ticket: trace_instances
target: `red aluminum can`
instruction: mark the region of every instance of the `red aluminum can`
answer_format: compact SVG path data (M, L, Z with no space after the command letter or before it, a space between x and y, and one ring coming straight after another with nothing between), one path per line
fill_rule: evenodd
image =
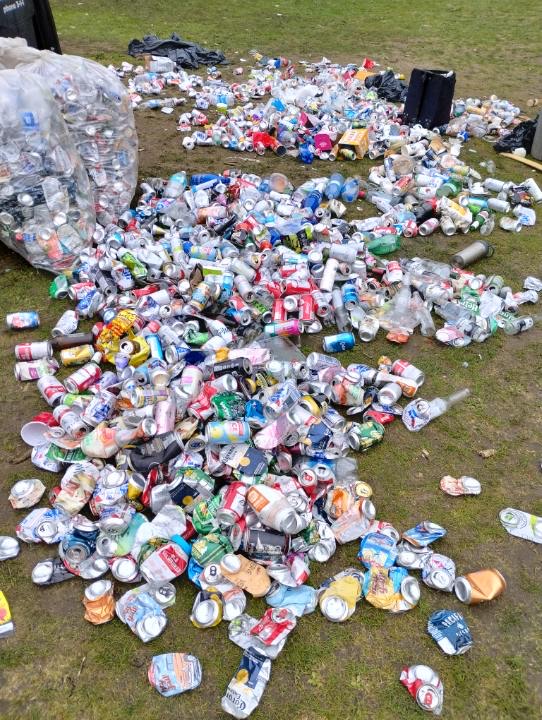
M222 497L222 501L216 516L217 521L222 525L232 526L242 518L244 513L246 502L247 486L241 482L236 481L228 485Z
M65 381L66 388L71 392L76 393L83 392L100 379L102 372L99 366L93 362L89 362L80 368L74 373L69 376Z
M44 358L48 358L52 357L53 353L52 347L50 341L44 341L40 342L30 342L17 344L14 350L16 359L20 361L25 361L38 360Z
M38 381L37 385L38 389L42 396L51 407L61 402L67 391L63 384L52 375L45 375Z
M303 294L299 300L298 313L298 319L304 323L311 324L315 319L315 306L314 301L312 295L308 294Z
M152 284L141 288L139 288L132 291L133 295L139 298L140 297L145 296L158 291L162 288L157 284Z
M284 305L284 300L281 298L275 298L272 308L272 322L283 322L287 320L287 312Z

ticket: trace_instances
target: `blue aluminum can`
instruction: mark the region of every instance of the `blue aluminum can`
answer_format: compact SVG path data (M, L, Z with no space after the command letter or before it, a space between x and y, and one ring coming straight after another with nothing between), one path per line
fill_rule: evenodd
M352 349L355 344L355 339L353 333L347 332L329 336L323 338L322 346L325 353L330 353L341 352Z
M6 316L6 324L9 329L18 330L23 330L36 328L40 326L39 314L35 311L30 311L26 312L21 312L11 313Z

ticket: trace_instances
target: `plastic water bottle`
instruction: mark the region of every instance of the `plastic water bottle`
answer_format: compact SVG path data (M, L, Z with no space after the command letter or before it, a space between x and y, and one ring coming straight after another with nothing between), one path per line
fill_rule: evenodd
M333 173L330 177L327 185L325 189L325 195L328 200L339 198L344 185L344 177L339 173Z
M170 177L165 190L165 196L171 198L175 198L179 197L185 189L187 184L187 180L186 173L183 171L174 174Z
M341 198L343 202L354 202L358 198L359 190L359 184L358 180L354 177L349 177L345 182L341 192Z

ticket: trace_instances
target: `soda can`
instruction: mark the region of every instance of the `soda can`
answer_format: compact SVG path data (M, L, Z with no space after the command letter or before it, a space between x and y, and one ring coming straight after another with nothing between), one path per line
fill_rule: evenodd
M273 421L281 415L295 407L302 396L293 381L287 381L276 386L271 395L263 401L263 407L265 416Z
M245 510L247 487L243 482L232 482L226 488L222 496L221 502L216 514L216 519L219 524L223 526L230 526L239 521L243 515Z
M67 310L58 320L51 332L53 338L72 334L76 332L78 325L78 313L73 310Z
M23 361L15 363L14 368L14 374L16 379L20 381L32 381L41 379L47 375L50 376L58 370L59 366L57 362L54 358L43 358L39 360Z
M242 534L240 546L241 551L250 559L262 564L267 565L278 562L282 562L284 556L288 553L290 546L290 540L288 535L261 526L247 527Z
M53 407L61 402L67 391L66 387L52 375L46 375L41 377L37 384L38 390L42 396L51 407Z
M251 429L247 421L213 421L208 423L206 427L206 432L205 436L208 443L212 445L229 444L244 443L250 441L251 435Z
M96 395L92 399L83 412L81 416L84 422L92 427L96 427L98 424L107 420L112 416L117 400L116 396L106 390L102 390Z
M214 378L218 378L224 375L229 374L237 375L238 374L247 377L252 374L252 363L246 358L237 358L239 359L227 360L216 363L213 367L213 372Z
M427 631L439 646L443 652L449 655L459 655L468 651L473 643L472 637L468 626L461 612L444 609L433 613L428 620Z
M221 593L217 592L214 588L211 587L207 590L200 590L196 597L194 602L190 619L194 626L202 629L216 626L221 622L223 614L223 605Z
M154 417L156 424L156 434L159 435L173 431L175 425L176 413L176 405L174 401L170 399L168 399L156 403L154 411Z
M103 624L114 618L115 613L115 602L113 596L113 583L109 580L97 580L86 588L84 594L83 603L85 607L84 619L95 625Z
M91 360L94 354L94 349L92 345L88 344L89 345L82 345L64 349L60 353L60 358L63 365L68 367L71 366L83 365Z
M138 565L134 559L130 556L126 556L122 557L116 557L111 564L110 568L112 576L120 582L129 583L138 582L141 578Z
M416 547L426 547L430 544L446 535L446 530L442 527L429 521L423 521L413 528L403 533L401 537Z
M170 697L194 689L200 685L202 677L202 671L200 662L195 656L185 653L166 653L153 657L148 670L148 678L151 685L163 696Z
M217 419L222 421L229 420L237 420L245 417L245 410L246 404L244 399L241 394L230 392L215 393L211 398L210 403Z
M397 553L396 542L387 535L379 533L368 533L361 540L358 558L365 567L369 568L373 565L377 565L381 567L388 568L394 565L397 557Z
M454 585L456 568L454 562L446 556L437 553L433 553L426 559L422 569L422 581L431 588L447 592L452 592Z
M96 540L99 533L98 527L92 522L79 515L73 521L71 531L66 534L62 539L59 548L59 554L67 568L73 573L78 574L78 566L91 557L96 548Z
M353 423L347 434L347 441L350 448L364 452L374 445L382 440L385 433L384 426L372 419L362 423Z
M53 350L49 341L42 341L40 342L32 342L17 344L14 349L16 359L20 361L25 361L38 360L44 358L51 358L53 354Z
M21 312L11 313L6 315L6 325L8 329L18 330L34 329L40 327L40 321L38 312L34 311L30 311L26 312Z
M75 577L75 575L68 570L59 556L52 558L48 558L37 563L33 568L31 576L34 584L41 585L52 585Z
M394 361L391 367L391 373L400 377L411 379L420 387L425 382L425 376L423 372L416 367L405 360L398 359Z
M187 567L191 551L190 546L180 535L174 535L171 541L160 547L150 554L140 565L140 569L141 573L149 583L164 583L170 581L184 573Z
M31 479L25 479L17 481L12 487L10 492L9 499L10 503L14 509L18 509L31 507L37 504L43 495L46 489L45 485L36 477Z
M144 642L148 642L161 634L167 625L167 618L162 608L150 592L140 591L136 588L125 593L118 601L116 605L116 612L121 621L128 625L134 634L135 634Z
M94 362L89 362L65 379L66 388L71 392L76 393L80 393L87 389L101 378L102 372L99 366Z
M324 352L330 352L332 353L350 350L355 346L355 339L353 334L349 332L345 332L330 336L323 337L322 345Z
M432 668L424 665L403 666L400 676L400 681L407 689L409 693L416 701L422 709L429 711L438 716L442 712L444 688L439 676Z
M467 574L456 578L454 586L454 591L458 599L462 602L470 605L474 605L494 599L502 594L506 588L506 580L498 570L494 569L486 569Z

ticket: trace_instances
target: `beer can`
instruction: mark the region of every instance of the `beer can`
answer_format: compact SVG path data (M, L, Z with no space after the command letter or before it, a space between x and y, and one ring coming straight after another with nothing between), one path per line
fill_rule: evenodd
M391 373L400 377L411 379L420 387L425 382L425 376L423 372L406 360L398 359L393 362L391 369Z
M221 444L229 444L244 443L249 441L251 436L251 429L247 421L213 421L208 423L206 427L206 439L208 443L212 445Z
M454 586L456 570L454 562L448 557L437 553L433 553L427 557L422 568L422 579L425 584L432 588L447 592L452 592Z
M30 311L26 312L20 312L10 313L6 315L6 325L8 329L17 330L33 329L39 327L40 321L38 312L34 311Z
M99 366L93 362L89 362L65 379L66 388L71 392L77 393L84 391L100 379L102 372Z
M216 519L219 524L223 526L230 526L239 521L244 513L246 502L247 486L241 482L233 482L226 487L222 497L220 506L217 511L216 515Z
M333 353L337 352L341 352L352 349L355 344L355 339L353 334L349 332L345 332L334 335L323 337L322 345L324 352L329 352Z
M45 375L38 381L37 386L40 393L49 405L53 407L61 402L67 391L66 387L52 375Z
M78 313L73 310L67 310L58 320L51 332L52 338L66 335L70 335L76 332L78 325Z
M156 434L160 435L167 432L171 432L174 429L176 416L176 405L174 401L170 399L157 402L155 406L154 417L156 424Z
M15 378L20 381L29 381L38 380L46 375L50 375L58 370L59 366L57 362L54 358L43 358L38 360L15 362L14 369Z
M30 342L17 344L14 349L16 359L20 361L25 361L38 360L44 358L50 358L53 354L53 350L49 341L42 341L40 342Z
M81 345L74 347L68 348L61 350L60 357L62 364L67 367L72 366L82 365L90 361L94 353L93 345Z

